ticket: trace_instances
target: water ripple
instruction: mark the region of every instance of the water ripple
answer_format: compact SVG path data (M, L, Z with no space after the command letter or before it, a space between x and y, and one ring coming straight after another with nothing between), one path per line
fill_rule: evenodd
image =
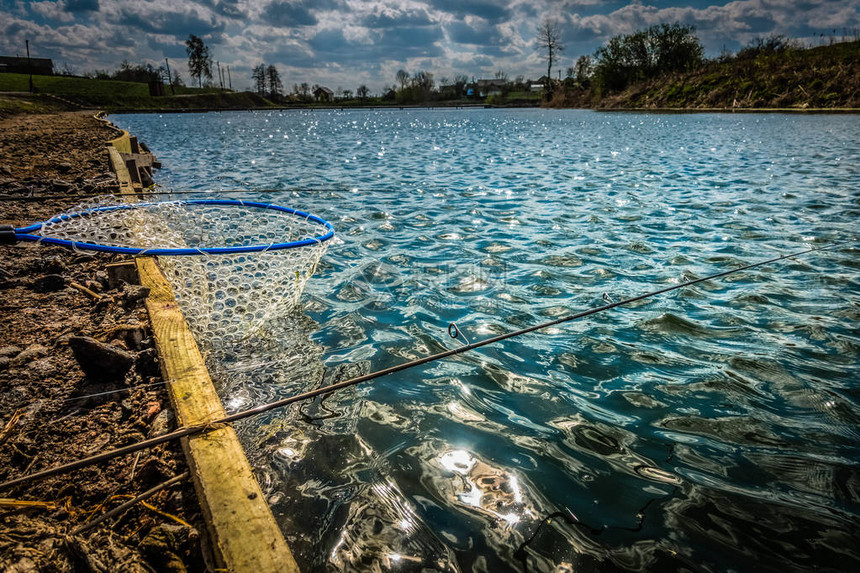
M273 510L303 570L570 571L710 571L857 570L860 566L860 377L860 249L852 245L703 283L435 364L429 364L240 424L238 430ZM240 409L457 346L445 330L451 321L472 341L598 305L700 277L787 252L856 237L860 200L860 120L857 116L605 114L575 111L503 110L325 111L125 116L111 118L146 141L166 166L157 174L162 184L184 189L287 188L292 192L259 196L320 214L335 224L340 242L329 250L304 295L304 311L261 332L250 348L209 348L210 362L227 409Z

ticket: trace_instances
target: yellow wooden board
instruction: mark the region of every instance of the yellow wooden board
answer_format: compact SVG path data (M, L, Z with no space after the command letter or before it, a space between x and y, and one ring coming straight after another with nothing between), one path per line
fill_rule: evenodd
M124 160L115 147L108 145L107 147L110 159L111 165L117 177L120 188L120 193L123 194L133 193L135 189L135 185L127 168Z
M217 555L226 569L239 573L298 572L298 568L257 482L233 428L225 426L201 435L186 438L183 444ZM150 317L164 377L168 382L169 393L179 426L204 423L222 417L225 413L210 378L199 349L175 300L174 295L154 258L145 257L136 259L141 284L151 289L146 304Z

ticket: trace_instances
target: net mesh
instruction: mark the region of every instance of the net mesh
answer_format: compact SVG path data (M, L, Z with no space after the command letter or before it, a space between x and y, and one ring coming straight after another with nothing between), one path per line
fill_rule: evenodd
M313 239L310 244L296 248L268 249L252 252L224 254L199 254L188 256L159 256L159 261L190 326L198 338L218 337L226 342L248 337L268 321L286 315L296 307L304 287L328 246L317 238L328 232L328 228L318 221L292 213L244 204L215 205L184 202L140 203L111 210L115 206L98 200L72 210L83 215L43 224L40 233L44 237L111 246L150 249L198 249L278 244Z

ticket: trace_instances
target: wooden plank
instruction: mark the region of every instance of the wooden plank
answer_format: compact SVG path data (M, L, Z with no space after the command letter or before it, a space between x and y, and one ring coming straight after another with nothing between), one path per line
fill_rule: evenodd
M133 193L135 189L134 183L131 176L121 155L113 145L108 145L107 148L112 168L117 176L121 194Z
M112 140L108 141L108 145L111 145L116 148L119 152L124 153L132 153L132 148L129 133L125 130L121 130L122 134L118 137Z
M132 153L128 154L124 153L121 153L122 158L127 161L131 159L135 160L136 164L140 167L151 167L155 163L157 163L155 156L150 153Z
M299 572L298 568L258 484L232 427L226 426L202 435L186 438L183 443L198 494L220 565L236 573ZM202 423L224 416L224 412L198 348L163 274L152 257L137 258L141 284L152 289L146 302L162 367L177 420L179 426Z
M142 188L139 170L135 159L126 159L125 164L131 178L132 184L136 189L139 184Z

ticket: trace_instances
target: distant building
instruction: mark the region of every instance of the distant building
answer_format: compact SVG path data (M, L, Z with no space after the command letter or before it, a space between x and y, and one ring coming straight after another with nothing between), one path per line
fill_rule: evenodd
M485 97L502 95L504 87L507 85L507 81L503 79L480 79L475 83L474 87L479 97Z
M0 56L0 73L13 73L41 75L53 75L53 63L51 59L43 58L28 58Z
M461 95L458 84L450 84L446 85L441 85L439 88L439 93L446 97L460 97Z
M328 88L323 86L319 86L314 90L313 94L316 101L321 102L332 102L334 94L332 90Z

